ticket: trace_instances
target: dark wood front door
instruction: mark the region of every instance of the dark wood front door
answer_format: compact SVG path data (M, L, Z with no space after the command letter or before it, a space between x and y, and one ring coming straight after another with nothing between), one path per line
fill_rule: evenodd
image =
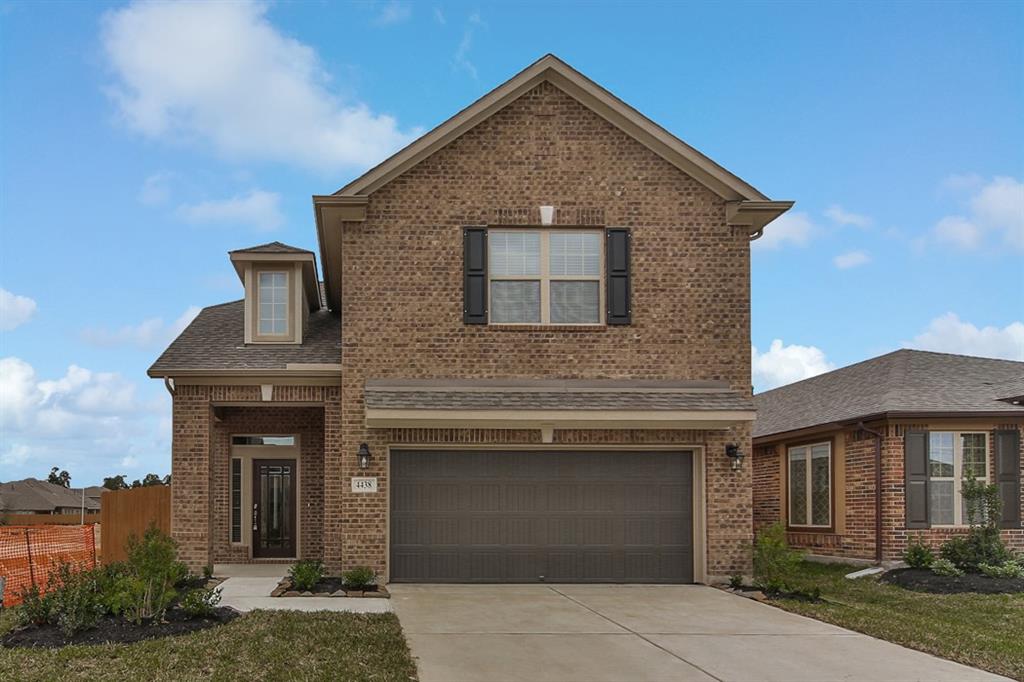
M295 459L254 459L253 464L253 539L253 557L296 557L296 493L297 481Z

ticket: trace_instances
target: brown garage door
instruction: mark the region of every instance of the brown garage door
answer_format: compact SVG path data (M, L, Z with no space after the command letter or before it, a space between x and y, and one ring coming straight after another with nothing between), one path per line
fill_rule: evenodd
M685 452L448 451L391 451L391 580L398 582L593 582L684 583L693 581L691 453Z

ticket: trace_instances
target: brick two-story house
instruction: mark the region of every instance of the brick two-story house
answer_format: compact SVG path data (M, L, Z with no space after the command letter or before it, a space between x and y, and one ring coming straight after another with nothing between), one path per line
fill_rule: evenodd
M246 291L244 300L206 308L149 370L173 392L173 532L189 565L322 558L332 570L367 564L389 582L697 582L748 570L752 524L751 468L737 457L751 452L750 309L750 240L791 206L760 193L553 56L548 55L333 195L313 196L323 286L313 252L273 243L229 254Z

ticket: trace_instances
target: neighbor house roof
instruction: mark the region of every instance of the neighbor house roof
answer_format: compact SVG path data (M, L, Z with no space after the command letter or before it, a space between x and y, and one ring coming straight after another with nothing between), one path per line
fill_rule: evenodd
M244 300L204 308L192 322L170 345L148 370L148 376L157 377L244 372L260 370L272 372L289 371L296 373L304 368L311 372L330 371L341 362L341 340L340 317L323 308L310 313L301 344L244 344Z
M746 182L672 134L554 55L547 54L473 103L331 195L313 196L314 211L325 281L329 282L327 302L330 308L337 309L340 304L340 231L342 222L364 220L369 195L395 179L543 82L549 82L643 145L705 186L727 202L726 220L727 224L745 227L754 239L761 235L763 227L793 206L792 201L774 201Z
M1012 394L1011 380L1024 376L1024 362L903 349L753 396L758 412L753 434L758 438L825 425L855 422L861 419L887 415L892 417L949 414L968 416L1024 416L1024 408L1000 400L1001 387L1005 384Z
M82 489L69 489L59 485L33 478L24 479L0 484L0 511L16 511L49 513L58 508L77 508L82 506ZM83 503L87 511L98 511L100 506L98 501L89 497L88 491Z

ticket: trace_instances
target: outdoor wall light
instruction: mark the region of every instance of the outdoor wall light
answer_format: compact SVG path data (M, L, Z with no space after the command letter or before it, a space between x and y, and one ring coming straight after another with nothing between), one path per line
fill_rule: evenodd
M727 444L725 448L725 453L732 463L732 471L738 471L741 467L744 455L737 444Z
M360 444L357 454L358 460L358 465L360 469L367 469L372 459L372 456L368 446L365 442Z

